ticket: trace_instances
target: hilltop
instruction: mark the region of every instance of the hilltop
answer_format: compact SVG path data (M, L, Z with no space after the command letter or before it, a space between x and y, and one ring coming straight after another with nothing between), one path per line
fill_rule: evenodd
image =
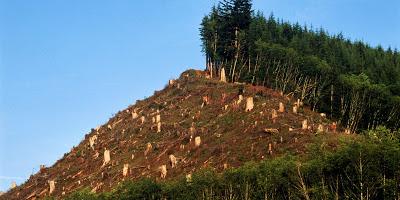
M61 199L77 194L76 199L82 199L81 194L98 199L325 199L400 199L400 75L400 53L390 48L373 47L361 41L351 41L340 34L332 35L323 29L315 29L277 19L272 14L267 18L260 12L254 12L251 0L223 0L203 18L200 27L202 49L206 59L206 71L192 70L185 71L177 80L170 80L165 88L117 113L106 123L91 130L80 143L50 167L43 166L23 184L14 188L2 195L0 199L34 199L47 197Z
M227 83L211 77L205 71L187 70L176 80L171 80L163 90L155 92L153 96L140 101L124 110L120 111L105 124L91 130L79 144L66 154L51 167L42 167L38 173L33 175L23 184L7 192L0 199L34 199L38 197L50 196L61 197L78 190L89 187L92 192L109 191L125 180L136 180L146 176L162 182L162 170L167 180L191 174L201 169L211 168L221 172L226 169L238 167L249 161L260 161L286 154L301 155L307 153L307 146L312 143L317 136L321 136L330 148L334 149L339 141L334 125L322 114L314 112L300 102L272 89L241 83ZM255 103L253 108L249 105L251 100ZM164 164L167 169L162 169Z

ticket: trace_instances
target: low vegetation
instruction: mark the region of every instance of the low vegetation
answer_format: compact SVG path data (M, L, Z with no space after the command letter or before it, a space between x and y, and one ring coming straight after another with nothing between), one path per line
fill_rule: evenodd
M77 191L65 199L69 200L100 199L180 199L184 200L193 199L398 199L400 195L400 149L399 140L400 132L392 132L383 127L369 131L363 135L350 141L344 139L335 151L329 150L324 142L318 142L308 147L311 153L301 156L286 155L273 159L267 159L259 163L250 162L238 168L228 170L220 174L210 169L203 170L193 174L191 181L184 177L163 182L157 182L152 179L143 179L139 181L128 181L121 184L111 192L98 194L92 193L88 190Z

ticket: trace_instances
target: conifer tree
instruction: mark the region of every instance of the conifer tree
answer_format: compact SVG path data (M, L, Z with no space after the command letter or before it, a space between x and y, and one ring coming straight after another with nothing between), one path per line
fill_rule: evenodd
M357 41L353 42L345 38L342 34L330 35L322 28L316 30L312 27L289 23L277 18L272 14L266 19L261 13L253 14L251 0L221 0L217 7L213 8L209 15L204 18L201 25L200 32L208 70L215 76L221 68L225 68L228 81L243 81L254 84L270 87L300 99L314 110L326 113L333 118L353 130L371 129L380 125L385 125L392 129L400 128L400 111L399 107L400 91L400 55L397 49L385 49L381 46L373 47L363 42ZM369 80L361 92L357 87L363 84L363 80L354 77L364 77ZM343 77L353 77L348 79L353 81L344 81ZM367 94L373 94L378 98L371 98ZM359 104L361 100L365 102Z

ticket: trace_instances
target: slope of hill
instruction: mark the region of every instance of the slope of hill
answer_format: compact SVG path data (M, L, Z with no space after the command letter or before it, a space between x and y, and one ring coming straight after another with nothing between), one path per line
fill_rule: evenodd
M192 173L202 168L212 168L222 172L225 168L237 167L249 161L259 161L287 153L301 154L307 151L306 145L311 143L317 134L323 134L327 144L334 149L337 143L337 134L333 132L335 128L323 115L313 112L305 107L300 106L297 113L293 113L293 108L297 101L268 88L237 83L225 83L215 79L210 79L204 71L188 70L182 74L180 78L171 82L165 89L155 92L154 96L141 101L119 112L105 124L89 132L79 145L66 154L52 166L47 168L43 167L39 172L33 175L23 184L2 195L0 199L34 199L46 196L61 197L82 188L89 188L94 192L108 191L124 180L137 179L144 177L150 177L160 180L160 167L166 164L166 179L172 179L179 176ZM248 96L253 98L254 108L247 101ZM176 166L171 167L171 160L176 160ZM251 108L246 112L245 107Z

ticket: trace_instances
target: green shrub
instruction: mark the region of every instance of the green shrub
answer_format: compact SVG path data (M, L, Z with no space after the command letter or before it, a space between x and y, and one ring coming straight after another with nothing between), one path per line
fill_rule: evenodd
M84 189L73 193L64 199L67 200L94 200L99 199L96 194L92 193L89 189Z
M111 192L98 195L92 193L88 190L78 191L65 199L70 200L87 200L98 199L102 200L121 199L139 199L154 200L162 199L185 200L210 199L322 199L396 199L400 192L400 145L397 140L379 139L380 135L386 137L395 134L385 129L381 128L368 133L368 135L379 136L378 139L373 139L369 136L348 140L340 143L335 151L330 151L323 141L317 141L310 147L306 156L295 156L287 155L275 158L267 159L259 163L248 163L238 168L228 170L221 174L212 169L204 169L192 174L192 182L187 182L184 175L176 179L163 182L157 182L151 179L143 179L139 181L126 181Z
M136 182L130 181L125 182L114 191L110 197L111 199L130 200L140 200L144 199L149 200L153 200L160 199L161 197L161 192L162 192L160 184L156 183L154 180L146 178Z

